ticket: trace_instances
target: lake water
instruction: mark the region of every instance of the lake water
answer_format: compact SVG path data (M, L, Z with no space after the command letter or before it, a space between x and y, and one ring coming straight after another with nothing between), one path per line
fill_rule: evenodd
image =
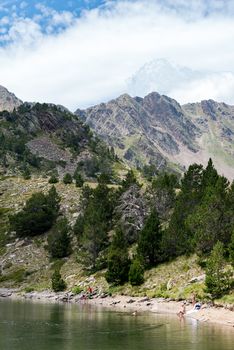
M114 312L92 307L88 305L54 304L46 304L20 301L0 300L0 350L124 350L171 350L234 350L234 329L232 328L199 323L194 320L188 319L181 323L175 315L140 314L136 318L129 313Z

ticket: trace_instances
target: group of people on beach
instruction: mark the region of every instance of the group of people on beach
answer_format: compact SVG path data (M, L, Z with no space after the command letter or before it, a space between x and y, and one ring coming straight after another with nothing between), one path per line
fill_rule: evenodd
M196 302L196 295L193 291L191 299L193 308L193 309L189 311L192 312L197 310L200 310L201 306L201 304ZM186 313L186 302L183 302L181 305L179 312L177 314L181 321L182 318L183 320L183 318Z

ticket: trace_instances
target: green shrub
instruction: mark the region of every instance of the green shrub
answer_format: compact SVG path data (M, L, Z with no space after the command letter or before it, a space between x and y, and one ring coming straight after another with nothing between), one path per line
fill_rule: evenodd
M72 288L72 293L77 295L80 294L83 290L81 287L77 286L76 286Z
M48 183L53 184L60 182L59 181L58 177L56 175L52 175L49 180Z
M17 269L7 274L0 276L0 282L8 281L12 281L18 283L23 282L26 276L26 272L24 268L17 268Z
M65 257L69 255L71 251L69 233L70 228L68 224L68 222L66 218L60 218L55 225L50 233L48 237L48 250L52 258L61 258Z
M27 180L31 179L31 174L29 169L28 168L24 168L26 169L22 172L24 173L22 174L24 179Z
M134 259L130 266L129 275L129 281L132 286L134 286L141 285L144 281L144 269L142 263L138 260L140 259Z
M59 197L54 186L49 191L48 195L45 195L41 192L33 194L29 200L27 200L25 207L18 213L9 217L10 224L11 226L11 230L16 231L17 235L21 237L24 236L32 236L43 233L50 229L58 215L60 198Z
M60 270L55 270L52 276L52 288L55 292L64 291L66 288L66 284L64 280L63 280L59 271Z
M78 186L78 188L83 186L84 182L84 181L80 173L76 172L74 175L74 177L75 183L77 188Z
M73 182L71 174L67 173L66 173L63 178L64 185L65 184L71 184Z

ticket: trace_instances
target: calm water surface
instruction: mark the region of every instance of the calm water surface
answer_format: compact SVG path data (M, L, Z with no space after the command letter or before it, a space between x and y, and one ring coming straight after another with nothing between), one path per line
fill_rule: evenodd
M0 350L118 350L168 350L172 349L187 350L234 350L234 329L227 327L221 327L197 323L193 320L187 320L180 322L177 317L168 315L144 314L134 317L127 313L113 312L91 307L87 305L69 305L47 304L5 300L0 300Z

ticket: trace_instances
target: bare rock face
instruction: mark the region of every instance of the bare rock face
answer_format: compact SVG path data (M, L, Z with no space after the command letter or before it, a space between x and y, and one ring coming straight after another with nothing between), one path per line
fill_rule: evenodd
M5 110L10 112L14 110L14 108L16 108L20 106L23 102L17 98L14 94L9 92L6 88L0 85L0 111L1 111Z

